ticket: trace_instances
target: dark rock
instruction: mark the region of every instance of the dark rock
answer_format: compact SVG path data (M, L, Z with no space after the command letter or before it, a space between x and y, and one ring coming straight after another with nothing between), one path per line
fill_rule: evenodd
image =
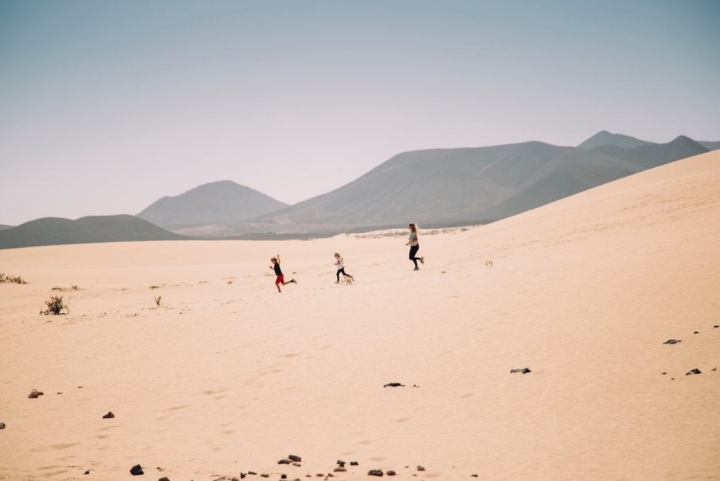
M282 474L281 477L281 479L287 479L287 475L286 474Z
M662 372L662 375L667 375L667 372Z
M89 469L88 471L87 469L84 473L84 475L89 475L90 473Z
M382 470L371 470L368 472L368 476L375 476L380 477L384 476L384 474Z
M5 423L0 423L0 429L5 429L6 426Z
M301 467L301 464L297 462L293 462L292 465L297 467Z
M717 371L717 367L713 368L712 367L711 371Z
M134 476L140 475L144 475L141 465L136 465L131 468L130 473Z
M28 398L34 399L39 397L40 396L45 394L35 389L34 388L30 394L29 394Z
M720 328L720 325L714 325L713 328Z
M356 461L351 461L350 464L352 466L359 466L359 463Z
M289 455L288 458L292 461L297 462L301 462L302 460L300 456L294 455Z
M699 331L694 331L694 334L699 334Z
M405 386L400 383L396 382L392 382L394 383L390 383L386 384L383 386L384 388L389 387L403 387Z
M425 467L421 466L417 466L417 470L420 471L425 471Z
M666 341L662 344L674 344L682 342L681 340L670 339Z
M162 477L161 479L160 477L158 481L171 481L166 477Z
M388 470L386 474L389 476L395 476L396 474L397 473L393 470Z
M114 418L115 416L110 410L107 414L103 415L103 419L105 419Z
M265 478L269 478L269 474L267 474L263 473L262 475L261 473L261 477Z
M699 369L695 368L686 373L686 375L701 374L701 371Z
M514 373L519 373L517 372L524 374L532 372L529 368L522 368L520 369L513 369L509 372Z
M346 462L341 460L337 460L336 462L340 467L344 467L346 463Z
M347 472L347 468L346 468L343 466L339 466L334 469L334 472Z
M280 460L279 459L278 464L290 464L293 462L290 459L284 458Z
M473 477L477 478L478 476L478 474L472 474L471 477Z
M252 471L249 471L248 474L251 475L257 475L257 473Z

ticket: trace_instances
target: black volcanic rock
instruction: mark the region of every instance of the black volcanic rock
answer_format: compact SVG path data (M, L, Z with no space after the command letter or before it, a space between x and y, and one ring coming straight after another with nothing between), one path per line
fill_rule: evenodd
M143 469L142 469L141 465L136 465L131 468L130 472L133 476L144 475Z
M187 225L198 225L241 221L281 209L288 205L257 191L230 181L220 181L202 185L177 196L171 197L167 196L160 199L142 211L137 216L161 227L169 227Z

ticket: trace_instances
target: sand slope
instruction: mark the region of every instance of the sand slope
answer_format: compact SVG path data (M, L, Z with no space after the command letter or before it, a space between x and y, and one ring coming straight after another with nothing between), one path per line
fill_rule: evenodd
M420 272L412 272L403 236L343 236L315 241L130 243L48 247L0 251L0 271L25 278L30 285L0 284L0 423L0 480L132 479L129 468L141 463L148 479L211 480L253 471L291 479L331 472L337 459L360 463L335 479L368 479L368 469L395 469L401 479L462 479L511 480L597 480L720 479L720 371L720 318L720 153L713 152L647 171L485 227L421 236L421 251L428 259ZM284 272L300 281L277 294L267 268L270 255L282 253ZM340 251L358 282L350 286L334 284L333 251ZM53 293L70 299L71 314L49 318L38 313ZM302 467L277 465L288 453L303 456ZM26 398L33 388L46 392L38 399ZM531 374L510 374L510 369L530 367ZM662 345L670 338L683 340L677 345ZM694 367L703 374L685 376ZM382 387L400 381L405 387ZM110 410L116 418L101 419Z

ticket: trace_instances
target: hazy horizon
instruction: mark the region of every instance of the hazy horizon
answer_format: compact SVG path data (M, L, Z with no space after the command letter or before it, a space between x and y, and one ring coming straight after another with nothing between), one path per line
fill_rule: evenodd
M16 225L41 217L76 218L89 215L136 214L164 195L174 196L211 181L230 180L290 204L329 192L353 180L400 152L432 148L476 147L537 140L558 145L577 145L602 129L664 144L683 134L700 141L720 141L720 31L720 3L709 1L568 2L397 1L391 2L265 1L155 2L0 1L0 224Z

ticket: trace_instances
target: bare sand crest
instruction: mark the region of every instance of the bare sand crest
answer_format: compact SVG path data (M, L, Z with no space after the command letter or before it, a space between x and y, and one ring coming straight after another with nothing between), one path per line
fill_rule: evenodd
M720 479L720 373L711 369L720 366L720 276L720 153L714 152L647 171L488 226L424 236L420 233L421 254L428 260L419 272L412 272L404 237L344 235L315 241L134 243L47 247L0 251L0 271L25 278L27 285L0 284L0 423L0 480L130 479L129 468L141 463L150 479L212 480L249 471L293 478L331 472L337 459L360 463L334 479L367 479L369 469L395 470L402 479L460 479L595 480ZM282 253L284 272L300 281L276 294L268 268L271 255ZM69 316L39 316L45 300L56 294L70 300ZM333 252L342 253L349 272L359 280L353 285L334 285ZM276 464L290 453L302 456L301 468ZM33 388L46 393L37 399L26 398ZM533 372L510 374L511 369L526 367ZM685 376L694 367L703 374ZM683 342L664 346L671 337ZM397 381L405 387L382 387ZM110 410L116 418L101 419Z

